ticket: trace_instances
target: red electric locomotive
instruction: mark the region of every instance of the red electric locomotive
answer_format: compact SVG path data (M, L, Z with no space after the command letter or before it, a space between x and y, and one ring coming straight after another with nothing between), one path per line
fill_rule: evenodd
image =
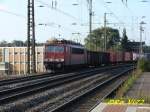
M87 64L87 60L86 56L87 58L86 50L83 46L77 43L75 43L71 41L61 40L62 41L56 40L52 40L54 41L48 41L45 45L45 50L44 63L46 70L53 70L62 69L68 67L83 65Z

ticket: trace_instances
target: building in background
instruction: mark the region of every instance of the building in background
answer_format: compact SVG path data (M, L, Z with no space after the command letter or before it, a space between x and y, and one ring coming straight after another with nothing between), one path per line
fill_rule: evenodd
M0 63L0 75L5 75L9 73L9 63L1 62Z
M4 72L8 74L26 74L27 72L27 47L0 47L0 72ZM45 68L43 63L44 53L43 54L44 50L44 46L39 46L41 47L36 47L36 70L38 73L46 71L45 70ZM31 64L30 62L30 66L31 68ZM31 53L30 57L32 55Z
M141 43L139 42L128 42L128 46L127 47L128 51L130 51L134 52L139 53L139 51ZM142 42L142 46L144 47L145 46L145 42ZM144 49L143 48L143 50L144 50Z

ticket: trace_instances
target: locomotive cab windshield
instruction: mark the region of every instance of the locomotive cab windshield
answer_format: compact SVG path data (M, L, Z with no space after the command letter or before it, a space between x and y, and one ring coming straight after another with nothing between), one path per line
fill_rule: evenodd
M59 69L61 69L63 67L64 61L64 57L65 47L62 45L57 45L53 44L51 45L45 45L45 57L44 55L45 59L44 57L45 61L44 62L46 66L45 65L46 69L52 69L50 70L58 68Z
M63 53L64 51L64 46L53 45L50 45L46 46L45 50L46 48L46 52L52 52L59 53Z

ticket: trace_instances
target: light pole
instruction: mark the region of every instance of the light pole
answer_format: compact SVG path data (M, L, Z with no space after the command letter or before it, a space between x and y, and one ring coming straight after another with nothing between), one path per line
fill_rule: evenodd
M93 8L92 4L92 0L87 1L89 2L89 32L90 44L89 42L90 46L90 51L91 49L91 39L92 27L92 6Z
M107 23L106 18L106 14L108 13L104 13L104 51L106 51L107 47L107 37L106 34L107 36L106 32L107 34L106 29L106 21Z
M107 22L107 14L113 14L111 13L106 13L105 11L104 16L104 51L107 51L107 32L106 28Z
M107 51L107 32L106 28L107 22L107 14L113 14L111 13L106 13L105 11L104 16L104 51ZM107 4L111 4L113 2L104 2Z
M139 49L140 59L142 57L143 49L142 36L142 34L144 30L142 25L147 23L143 22L142 20L140 23L140 45Z

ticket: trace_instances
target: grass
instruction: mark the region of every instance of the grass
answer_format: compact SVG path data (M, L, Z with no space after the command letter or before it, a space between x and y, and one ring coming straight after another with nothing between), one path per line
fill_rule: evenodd
M124 96L129 90L133 85L137 79L138 78L140 77L143 72L149 72L150 70L150 62L146 60L142 59L141 58L138 62L137 67L137 69L131 73L131 75L129 77L124 83L118 90L116 93L116 98L128 99L132 99L133 98L125 97ZM145 103L150 104L150 96L146 96L145 94L140 91L139 91L138 95L138 99L136 100L140 99L142 100L143 98L144 102Z
M140 104L137 102L140 101L141 105L143 102L143 104L147 103L145 104L150 104L150 96L146 96L145 94L140 91L139 91L138 95L138 99L134 99L130 97L124 97L125 95L133 85L138 78L144 73L142 72L150 72L150 62L146 60L142 59L141 58L138 62L137 67L138 68L131 73L131 74L121 87L116 91L116 95L114 99L105 99L105 101L103 102L108 103L116 103L121 104L123 103L121 102L126 103L131 100L132 103L132 101L138 103L136 104Z
M118 90L116 93L116 97L119 98L123 98L124 94L130 89L138 77L140 77L140 76L142 73L142 71L138 69L137 69L131 73L131 77L130 75L129 77L125 82Z

